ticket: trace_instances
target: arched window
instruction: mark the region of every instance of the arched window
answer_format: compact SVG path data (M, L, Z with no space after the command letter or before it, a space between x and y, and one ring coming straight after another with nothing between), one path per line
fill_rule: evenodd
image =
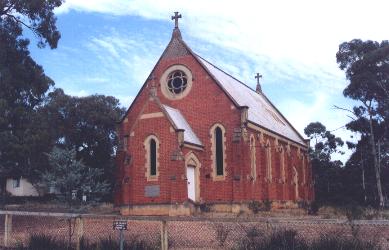
M271 145L269 140L267 140L266 147L266 176L269 182L273 181L272 180L272 162L271 149Z
M158 171L159 165L159 161L158 163L159 155L159 142L157 137L153 135L151 135L146 138L144 142L144 146L146 151L146 153L145 157L146 161L145 165L146 171L145 175L148 181L157 180L157 179L159 175L159 169Z
M285 166L285 151L283 147L281 145L280 152L280 157L281 173L281 179L285 184L286 179Z
M254 135L251 135L250 138L250 151L251 171L251 175L254 181L256 178L256 152L255 143L255 139Z
M222 131L220 127L216 127L215 132L215 137L216 143L215 141L216 151L216 171L217 175L221 176L224 174L223 159L223 135Z
M156 145L156 141L154 139L150 139L149 143L150 151L150 167L149 165L150 171L150 176L156 176Z
M294 166L293 168L293 183L295 186L295 200L298 200L299 198L299 186L298 188L299 180L298 173L296 168Z
M224 180L224 178L226 174L225 170L226 166L225 143L225 131L224 127L220 124L215 124L211 129L210 134L211 132L212 156L213 170L213 174L214 180Z

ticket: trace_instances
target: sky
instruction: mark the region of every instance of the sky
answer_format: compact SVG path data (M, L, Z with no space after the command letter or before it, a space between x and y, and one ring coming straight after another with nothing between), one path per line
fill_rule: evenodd
M336 62L336 53L340 44L353 39L374 40L379 41L389 39L388 16L389 1L350 1L346 0L328 1L285 1L278 0L266 1L242 0L238 1L220 0L165 0L161 1L141 0L67 0L62 6L55 10L58 28L62 36L56 49L38 49L32 37L30 48L33 59L45 69L46 74L54 80L56 87L64 89L67 94L78 96L97 94L110 95L119 99L122 106L127 108L131 103L145 81L170 39L174 23L170 18L174 11L179 11L183 18L178 21L183 38L193 51L245 83L255 89L256 81L254 77L257 72L263 75L261 82L263 92L302 135L308 123L318 121L325 125L327 129L346 140L354 140L358 138L343 127L349 120L345 112L334 109L334 105L349 108L356 103L343 97L342 92L348 82ZM351 152L345 148L346 154L332 157L345 161Z

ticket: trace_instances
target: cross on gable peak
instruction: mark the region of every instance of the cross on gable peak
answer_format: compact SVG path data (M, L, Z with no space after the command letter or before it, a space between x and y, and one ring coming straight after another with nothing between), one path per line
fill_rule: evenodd
M171 20L175 20L175 28L178 28L178 19L183 17L182 16L182 15L178 13L180 12L174 12L174 16L171 16Z
M262 75L258 73L257 73L255 77L255 79L257 79L256 91L257 93L261 93L262 91L260 83L260 78L262 78Z
M259 83L259 79L262 78L262 75L258 73L257 73L255 77L257 80L258 85Z

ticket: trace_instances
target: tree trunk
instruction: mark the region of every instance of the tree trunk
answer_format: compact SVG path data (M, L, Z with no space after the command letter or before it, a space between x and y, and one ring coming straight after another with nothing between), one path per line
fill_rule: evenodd
M0 177L0 207L4 206L6 203L6 178Z
M379 204L380 208L383 208L384 206L384 198L382 190L381 178L380 173L380 167L378 163L377 156L375 141L373 129L373 125L372 118L371 109L369 105L368 110L369 116L370 136L371 149L371 153L373 156L375 173L377 188L377 192L379 200Z
M364 201L365 205L367 201L366 191L365 176L364 161L363 163L362 152L361 150L361 160L362 176L362 185L364 197Z

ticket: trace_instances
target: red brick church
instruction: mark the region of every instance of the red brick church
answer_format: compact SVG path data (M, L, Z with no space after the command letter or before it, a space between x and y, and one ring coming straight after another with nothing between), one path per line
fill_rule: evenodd
M273 207L295 207L298 202L310 202L314 199L311 168L307 152L308 142L293 127L262 92L259 83L259 73L256 77L258 81L256 91L192 51L183 40L178 25L178 19L182 15L174 14L175 26L171 40L120 123L118 131L121 142L117 154L118 170L115 200L124 215L134 214L143 215L187 215L206 207L213 211L238 212L247 210L251 201L271 201Z

